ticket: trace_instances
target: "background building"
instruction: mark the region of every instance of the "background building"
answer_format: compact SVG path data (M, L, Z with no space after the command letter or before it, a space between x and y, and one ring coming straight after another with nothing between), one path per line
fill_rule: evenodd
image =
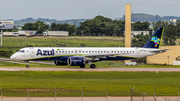
M131 31L131 37L133 37L139 34L141 35L141 34L145 35L149 35L149 31ZM126 35L124 30L124 37Z
M166 52L151 56L149 56L145 59L147 59L146 63L147 61L147 64L162 64L173 65L173 61L177 61L175 60L179 58L177 57L180 56L180 46L161 46L160 49L170 49L166 51Z

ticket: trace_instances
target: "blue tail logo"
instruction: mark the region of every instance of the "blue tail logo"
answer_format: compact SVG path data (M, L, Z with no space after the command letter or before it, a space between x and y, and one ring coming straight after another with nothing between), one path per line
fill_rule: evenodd
M152 36L143 47L144 48L159 48L159 47L161 43L163 33L164 29L164 27L159 27Z
M153 41L156 48L160 43L160 37L159 39L156 35L156 38L154 35L152 38L151 36L151 41Z

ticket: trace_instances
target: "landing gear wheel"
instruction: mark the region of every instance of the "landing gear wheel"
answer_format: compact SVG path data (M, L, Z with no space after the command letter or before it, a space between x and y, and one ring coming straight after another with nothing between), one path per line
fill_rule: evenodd
M84 64L79 67L81 68L85 68L85 64Z
M26 68L29 68L31 66L27 65L26 64Z
M91 68L95 68L97 66L95 64L91 64L90 67Z

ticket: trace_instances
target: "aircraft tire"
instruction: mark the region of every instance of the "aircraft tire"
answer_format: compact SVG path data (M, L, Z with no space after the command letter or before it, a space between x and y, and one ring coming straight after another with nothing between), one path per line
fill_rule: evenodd
M81 68L85 68L85 64L84 64L79 67Z
M91 68L95 68L97 66L95 64L91 64L90 67Z
M29 68L31 66L27 65L26 64L26 68Z

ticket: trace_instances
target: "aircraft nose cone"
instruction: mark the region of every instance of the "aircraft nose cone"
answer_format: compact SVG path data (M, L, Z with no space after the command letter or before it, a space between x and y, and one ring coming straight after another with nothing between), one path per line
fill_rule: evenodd
M16 59L16 54L14 54L9 58L12 59Z

